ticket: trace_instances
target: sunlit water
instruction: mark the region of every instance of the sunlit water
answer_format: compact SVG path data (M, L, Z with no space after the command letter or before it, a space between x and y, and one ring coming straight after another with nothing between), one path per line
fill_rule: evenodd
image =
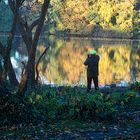
M98 40L83 38L69 38L67 39L50 37L48 38L42 37L39 42L36 57L36 62L45 48L50 44L50 48L42 59L39 65L40 82L46 84L69 85L86 85L86 68L83 64L87 56L87 52L89 48L93 48L97 51L100 56L99 69L99 85L102 86L110 84L125 85L130 82L140 81L140 41L122 40L104 40L98 39ZM23 43L21 38L16 38L14 43L13 48L11 55L11 60L16 72L17 78L20 80L22 66L21 62L23 61L26 63L28 59L27 54L26 48ZM4 40L4 38L0 36L0 40Z

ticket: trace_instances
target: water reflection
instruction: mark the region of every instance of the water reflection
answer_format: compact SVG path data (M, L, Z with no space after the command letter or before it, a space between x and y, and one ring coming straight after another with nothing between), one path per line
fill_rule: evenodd
M134 47L133 42L123 41L124 42L109 40L111 41L107 41L80 39L73 39L65 40L57 39L55 45L49 52L48 60L49 60L45 69L44 73L48 80L59 84L86 84L86 68L83 64L84 61L87 55L87 51L89 48L93 48L98 51L99 54L101 59L100 58L99 69L99 84L102 85L110 84L114 83L118 83L121 81L133 81L137 80L140 81L140 74L139 76L140 68L140 56L138 52L139 48L140 49L138 44ZM42 61L42 65L43 67L43 63Z
M119 82L121 80L125 80L130 81L130 52L130 47L129 47L125 45L119 45L111 46L105 45L98 49L98 51L101 56L100 67L99 66L100 74L99 79L101 84L109 84Z
M83 64L84 61L87 55L87 51L89 48L93 48L98 51L99 54L101 59L100 58L99 69L99 84L102 85L110 84L114 83L118 83L121 81L131 81L140 80L140 74L139 76L140 68L140 63L139 46L139 42L134 48L134 43L130 41L115 41L111 40L105 41L99 40L77 39L67 39L69 40L56 39L55 42L54 46L50 49L46 57L47 63L46 65L45 60L42 61L40 67L40 71L46 78L47 76L48 81L57 83L58 84L71 84L69 85L76 84L86 84L86 68Z
M97 51L100 56L99 69L99 85L103 85L115 83L119 83L122 81L134 82L135 80L140 81L140 43L135 41L131 41L107 40L108 41L102 40L95 40L72 38L68 39L52 38L51 36L50 41L51 47L41 61L39 65L39 72L42 83L53 83L61 85L67 84L70 85L78 85L76 84L86 85L86 68L83 64L84 60L85 60L87 55L87 51L89 48L93 48ZM21 68L20 61L27 61L27 52L21 39L19 46L12 53L11 59L12 59L14 65L16 70L17 76L21 73ZM37 60L49 42L46 38L42 38L39 43L37 52L36 56Z

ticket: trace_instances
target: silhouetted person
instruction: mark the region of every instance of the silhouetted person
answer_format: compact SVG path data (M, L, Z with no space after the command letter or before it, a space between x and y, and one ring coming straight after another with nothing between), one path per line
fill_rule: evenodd
M91 50L88 54L88 56L85 61L84 64L85 65L87 66L87 91L89 92L91 90L91 86L92 80L93 80L95 88L95 90L96 90L100 89L98 87L98 75L99 73L98 70L99 72L98 68L98 64L100 59L96 51L95 50Z

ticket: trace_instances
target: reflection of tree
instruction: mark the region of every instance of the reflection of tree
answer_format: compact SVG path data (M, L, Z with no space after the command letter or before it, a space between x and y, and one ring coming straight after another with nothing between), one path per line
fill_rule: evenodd
M41 61L39 65L39 68L40 76L44 76L46 77L48 81L57 83L61 83L59 82L62 81L61 75L59 74L59 70L58 66L59 66L58 64L57 55L62 45L63 47L63 41L59 39L58 38L55 42L55 38L51 38L53 37L49 38L49 43L51 46L49 50L47 50L47 52L45 56ZM47 43L48 45L48 40L44 39L43 38L40 42L40 44L38 48L37 55L36 53L37 57L41 54L41 52L45 51L44 50ZM43 44L41 43L42 41L43 43Z
M83 64L85 57L88 47L86 46L80 45L78 42L74 41L70 41L72 42L68 42L64 45L66 46L62 48L60 52L59 57L58 59L62 61L59 61L59 64L63 71L61 72L64 73L65 73L65 79L66 79L71 83L78 82L80 78L84 72L85 70L85 66Z
M47 53L44 60L43 58L40 64L40 75L44 75L47 79L48 81L60 84L60 83L65 84L73 84L78 82L82 79L86 84L86 68L83 64L87 54L87 50L90 48L93 48L92 42L89 40L85 40L73 39L67 40L55 39L55 43L47 52ZM100 47L96 46L94 47L98 52L100 56L99 71L99 84L103 85L105 84L109 84L118 82L121 80L125 79L129 81L130 81L130 75L131 77L130 71L132 66L136 66L137 75L139 71L140 73L140 48L136 47L134 49L134 45L132 45L132 51L128 44L131 44L127 42L126 41L126 45L124 42L119 44L120 43L115 43L109 44L111 43L102 42ZM42 45L42 48L40 44L40 46L37 54L39 55L44 50ZM98 44L96 42L96 40L94 44Z
M83 64L88 48L92 47L91 46L90 41L69 40L71 41L66 40L65 42L59 39L57 40L56 41L56 47L51 49L49 53L50 55L51 53L49 60L45 74L48 80L57 83L63 82L66 84L70 84L74 83L79 82L80 79L83 78L85 79L86 74L85 73L85 67Z
M136 76L139 80L140 76L140 73L139 75L140 71L140 51L139 42L135 41L132 42L132 46L133 50L132 48L131 53L130 60L131 58L131 71L132 81L138 80L136 78Z
M121 46L121 45L116 46L118 45L114 46L104 46L98 49L99 53L101 56L99 67L100 74L99 76L99 80L101 84L110 84L114 82L116 82L122 79L130 80L130 48L127 46Z

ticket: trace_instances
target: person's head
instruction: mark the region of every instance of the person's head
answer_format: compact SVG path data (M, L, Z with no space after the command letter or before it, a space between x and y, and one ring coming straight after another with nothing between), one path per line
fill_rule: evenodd
M89 50L88 55L94 56L92 55L97 55L97 52L94 50Z

